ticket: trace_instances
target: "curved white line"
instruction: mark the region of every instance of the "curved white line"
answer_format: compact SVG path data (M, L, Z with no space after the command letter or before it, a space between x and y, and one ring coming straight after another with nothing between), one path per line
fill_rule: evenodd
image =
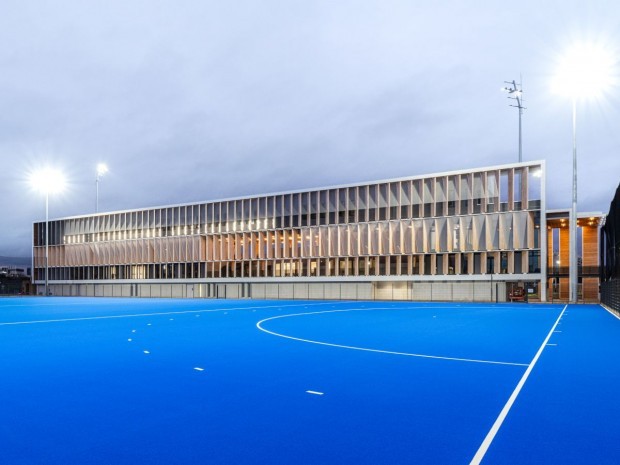
M383 310L387 308L382 308L378 309L354 309L334 310L293 314L281 315L267 318L257 322L256 327L263 332L276 336L292 340L326 346L355 350L404 356L433 359L456 361L477 363L481 363L501 365L522 366L527 367L528 364L512 362L508 362L463 358L439 356L391 351L344 345L306 339L290 336L268 330L262 327L262 324L270 320L290 317L328 313L356 311L366 311Z

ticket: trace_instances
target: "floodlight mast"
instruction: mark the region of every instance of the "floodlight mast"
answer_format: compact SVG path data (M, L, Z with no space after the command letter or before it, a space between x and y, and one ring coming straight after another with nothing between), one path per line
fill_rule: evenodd
M572 97L572 137L573 147L572 190L572 201L570 214L569 235L569 301L576 304L578 300L578 264L577 251L576 247L577 243L576 237L577 231L577 152L576 129L576 122L577 118L576 113L577 107L575 94Z
M49 270L49 189L50 188L46 187L45 192L45 279L44 290L46 298L49 294L48 288Z
M577 143L576 139L577 107L577 100L592 97L602 96L606 89L615 83L617 62L615 57L602 44L588 43L575 44L561 57L555 86L560 93L570 95L572 100L572 149L573 166L572 179L572 202L570 214L569 237L569 303L576 303L578 299L578 276L579 270L576 244L577 224Z
M108 169L107 165L101 163L97 165L96 184L96 213L98 213L99 195L99 183L100 177L107 173Z
M45 281L45 296L49 296L49 287L48 283L49 279L49 196L51 191L53 193L63 191L65 182L64 176L61 172L50 168L46 168L38 172L33 173L31 177L31 186L45 195Z
M516 105L509 105L512 107L518 108L519 112L519 127L518 125L519 133L519 137L518 142L519 144L518 161L522 163L522 118L523 110L527 108L522 106L523 98L522 84L522 80L520 79L521 82L517 85L515 80L509 81L503 81L511 87L503 87L501 90L509 93L509 96L507 97L516 101Z

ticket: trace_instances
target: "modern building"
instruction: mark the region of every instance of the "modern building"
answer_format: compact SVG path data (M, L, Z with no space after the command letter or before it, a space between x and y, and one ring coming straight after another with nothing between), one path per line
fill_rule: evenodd
M606 216L600 212L591 212L577 214L577 236L576 240L578 272L578 288L577 297L579 301L597 302L599 298L600 270L600 258L599 246L601 235L601 228ZM570 210L547 210L547 237L548 296L549 300L569 300L569 254L570 232L569 222Z
M535 161L476 169L196 203L61 218L49 221L49 292L54 295L170 297L393 299L419 300L506 301L513 287L525 288L531 299L547 300L548 235L545 208L545 161ZM33 270L38 293L43 294L45 279L45 222L33 223Z

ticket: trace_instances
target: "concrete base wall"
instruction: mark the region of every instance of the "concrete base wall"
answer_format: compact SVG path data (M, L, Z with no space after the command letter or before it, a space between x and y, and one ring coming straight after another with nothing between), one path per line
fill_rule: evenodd
M239 283L223 284L219 283L109 284L49 284L50 294L57 296L183 298L204 298L237 299L241 298L295 300L315 299L320 300L381 300L420 301L503 302L507 301L507 283L502 281L437 281L433 282L381 281L364 283L346 282L319 282ZM38 285L38 292L43 295L43 286Z

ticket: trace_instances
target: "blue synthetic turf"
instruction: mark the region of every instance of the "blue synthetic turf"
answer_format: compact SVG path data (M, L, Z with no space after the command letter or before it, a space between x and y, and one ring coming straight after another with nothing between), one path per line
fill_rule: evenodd
M299 339L377 350L445 357L529 364L563 309L561 305L282 301L184 300L83 298L0 298L0 392L1 400L0 463L15 464L330 464L469 463L527 366L479 363L354 350L283 338L259 330L255 324L265 319L263 329ZM482 463L616 463L618 449L612 438L618 427L620 371L613 358L620 348L620 322L598 306L571 306L552 338L558 346L546 347Z

